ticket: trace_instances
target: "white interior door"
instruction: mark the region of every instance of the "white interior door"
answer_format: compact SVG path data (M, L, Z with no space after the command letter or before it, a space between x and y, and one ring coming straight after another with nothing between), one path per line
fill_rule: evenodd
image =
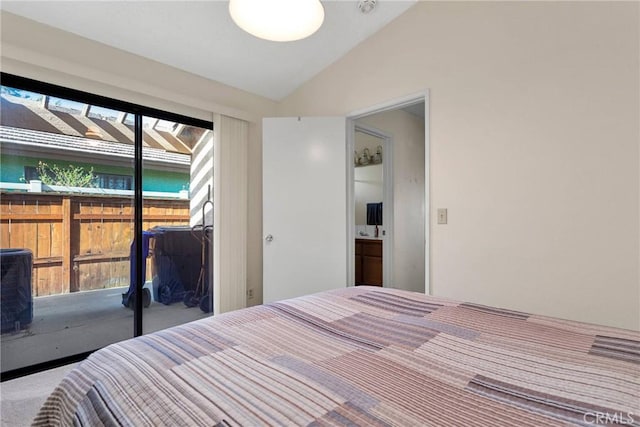
M347 286L346 161L346 119L342 117L298 117L292 118L267 118L263 120L263 297L265 303Z

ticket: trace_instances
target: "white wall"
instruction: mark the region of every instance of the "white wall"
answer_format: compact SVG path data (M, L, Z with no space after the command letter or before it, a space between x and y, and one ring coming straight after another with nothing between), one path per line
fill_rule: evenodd
M402 110L392 110L364 117L356 121L377 128L392 137L393 163L393 192L394 196L393 211L393 277L391 287L425 293L425 161L425 121Z
M203 205L213 196L214 182L214 133L208 130L192 149L190 172L191 178L189 188L190 221L189 225L193 227L198 224L205 225L209 225L213 224L213 210L209 204Z
M330 115L347 113L430 88L431 192L431 278L433 294L542 314L640 330L639 103L639 2L420 2L326 69L282 102L278 111L283 115ZM448 208L449 225L435 225L435 208Z

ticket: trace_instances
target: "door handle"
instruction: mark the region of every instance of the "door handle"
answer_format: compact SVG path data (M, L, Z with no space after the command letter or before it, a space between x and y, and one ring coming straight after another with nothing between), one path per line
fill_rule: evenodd
M265 237L265 241L270 242L274 241L273 240L273 236L270 234L269 234Z

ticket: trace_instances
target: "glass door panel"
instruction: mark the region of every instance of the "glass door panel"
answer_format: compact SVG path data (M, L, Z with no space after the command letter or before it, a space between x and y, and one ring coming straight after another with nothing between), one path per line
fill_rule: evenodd
M143 310L143 332L148 333L212 315L212 235L213 134L211 130L144 116L143 121L143 232L149 240L149 251L146 259L145 286L152 295L151 306Z
M130 248L133 238L134 221L133 208L133 128L125 122L122 112L13 88L1 86L2 111L0 129L2 144L0 156L0 249L2 313L1 360L2 373L90 351L133 336L133 311L126 306L131 274Z

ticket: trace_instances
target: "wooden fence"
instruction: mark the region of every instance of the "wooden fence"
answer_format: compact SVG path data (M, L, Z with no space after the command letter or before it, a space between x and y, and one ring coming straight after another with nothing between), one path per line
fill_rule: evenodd
M132 197L87 196L68 194L51 194L1 193L0 198L0 248L27 248L33 252L34 262L32 289L34 296L41 296L122 286L129 286L129 257L134 228L133 219L133 201ZM143 230L159 225L168 226L189 225L189 200L169 200L145 199L143 206ZM153 276L148 262L147 279Z

